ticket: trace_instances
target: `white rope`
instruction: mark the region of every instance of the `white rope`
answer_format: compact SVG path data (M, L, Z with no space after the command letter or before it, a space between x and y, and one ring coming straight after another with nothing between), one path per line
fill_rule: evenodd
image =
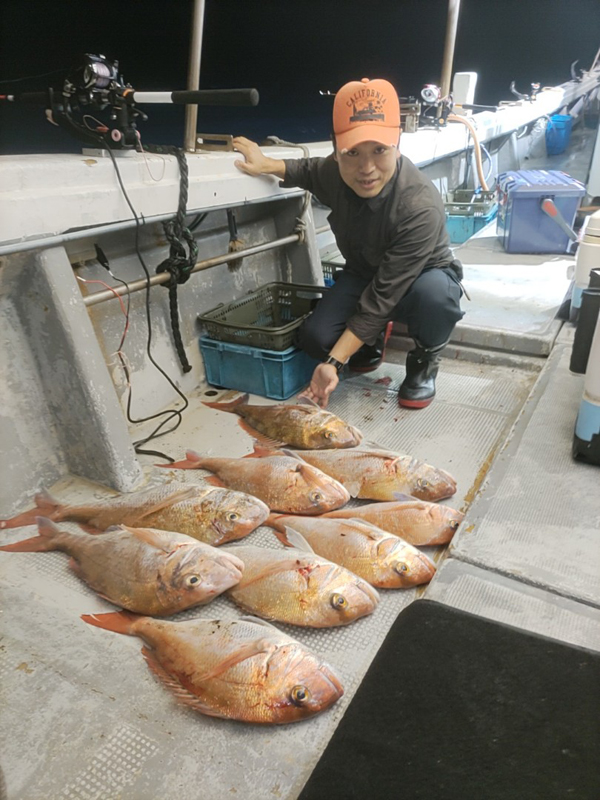
M306 220L311 201L311 193L305 190L303 206L299 217L296 218L296 226L292 232L298 235L298 243L301 244L305 243L306 233L308 228L307 219ZM306 145L293 143L283 140L276 136L268 136L267 140L275 145L289 147L298 148L302 150L306 159L310 158L310 151Z

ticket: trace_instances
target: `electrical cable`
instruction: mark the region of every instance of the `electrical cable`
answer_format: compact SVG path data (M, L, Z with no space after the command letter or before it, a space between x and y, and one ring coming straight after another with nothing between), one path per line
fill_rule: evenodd
M87 280L78 276L79 280L85 283L100 283L115 294L119 300L121 307L126 319L126 323L116 354L120 361L126 379L128 392L126 410L127 421L133 424L139 424L155 418L161 415L172 414L171 410L164 411L152 416L138 419L133 418L131 411L132 399L132 390L130 376L130 371L125 360L125 355L123 351L123 347L129 327L129 318L131 298L129 291L127 294L127 307L125 308L121 297L112 286L102 281L96 280ZM129 285L126 281L114 274L111 270L108 260L100 247L96 244L95 246L98 258L98 262L104 267L114 280L122 284L129 290ZM136 452L162 457L169 461L169 457L160 451L140 450L136 450Z
M141 152L144 158L146 169L150 177L154 182L159 183L164 178L166 167L166 160L161 156L160 156L162 163L162 172L160 178L155 178L152 173L148 161L147 156L142 143L141 134L136 129L136 135L138 140L139 148L138 152Z
M485 177L484 179L481 158L481 151L479 142L475 128L469 121L462 117L451 114L447 117L448 121L459 122L465 125L468 129L473 139L477 170L480 183L483 191L489 191Z
M187 226L189 231L194 232L208 215L208 212L204 212L198 214L194 219L191 224Z
M135 422L143 422L169 415L146 437L133 443L134 451L139 454L158 455L171 463L175 460L158 451L142 450L142 446L153 439L158 438L174 431L182 423L182 415L189 405L187 398L169 376L155 360L151 353L152 335L152 329L150 309L150 274L140 250L139 243L139 235L142 224L130 200L124 185L114 154L102 137L98 136L103 148L106 147L113 164L121 190L136 222L135 235L135 250L144 271L146 279L146 314L148 329L148 337L146 350L149 360L153 365L163 376L184 402L183 408L165 410L141 419ZM177 422L171 427L164 430L160 429L177 417Z
M484 145L480 143L479 145L482 151L487 158L489 167L485 179L486 184L487 184L491 176L493 169L493 164L491 156L487 149Z

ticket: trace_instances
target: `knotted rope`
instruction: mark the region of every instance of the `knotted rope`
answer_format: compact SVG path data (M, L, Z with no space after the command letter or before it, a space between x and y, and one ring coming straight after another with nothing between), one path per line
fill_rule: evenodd
M178 209L175 218L163 223L164 232L170 247L169 256L156 269L157 273L168 272L171 280L164 284L169 291L170 317L175 347L184 373L189 372L192 368L187 359L181 335L178 306L178 285L185 283L189 279L198 257L198 248L194 235L184 224L187 204L189 184L187 160L183 149L172 146L154 146L146 146L146 150L154 153L174 155L178 161L180 173L180 188Z

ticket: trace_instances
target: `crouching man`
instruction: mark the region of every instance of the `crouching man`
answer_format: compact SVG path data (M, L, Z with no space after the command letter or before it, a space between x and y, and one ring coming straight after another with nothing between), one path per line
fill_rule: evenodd
M443 202L435 186L400 151L400 109L397 93L389 81L364 79L345 84L335 96L333 115L333 154L325 158L282 160L267 158L257 144L241 136L232 141L245 160L234 162L240 170L250 175L272 174L280 178L284 187L297 186L309 191L332 210L328 218L338 246L346 262L343 271L299 330L299 347L322 362L316 368L305 394L326 408L330 394L338 386L338 373L347 362L351 371L366 372L376 369L383 359L385 343L394 321L404 322L416 346L407 355L406 376L399 390L399 404L409 408L423 408L433 401L440 353L448 342L455 325L464 315L460 308L462 268L450 250Z

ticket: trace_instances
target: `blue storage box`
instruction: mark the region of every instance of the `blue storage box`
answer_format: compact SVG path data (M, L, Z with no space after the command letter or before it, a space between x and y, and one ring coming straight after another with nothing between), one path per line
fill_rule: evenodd
M502 173L497 180L498 205L497 232L506 252L519 253L568 253L571 241L565 232L541 208L542 201L551 198L569 227L573 225L578 207L585 192L583 184L562 171L532 170L521 170Z
M287 399L307 386L318 362L296 347L291 347L283 351L270 350L215 340L205 335L200 337L200 347L204 362L207 380L210 384L279 400Z
M570 115L563 115L557 114L550 117L546 128L545 135L546 149L548 155L555 155L563 153L567 148L570 138L573 120Z

